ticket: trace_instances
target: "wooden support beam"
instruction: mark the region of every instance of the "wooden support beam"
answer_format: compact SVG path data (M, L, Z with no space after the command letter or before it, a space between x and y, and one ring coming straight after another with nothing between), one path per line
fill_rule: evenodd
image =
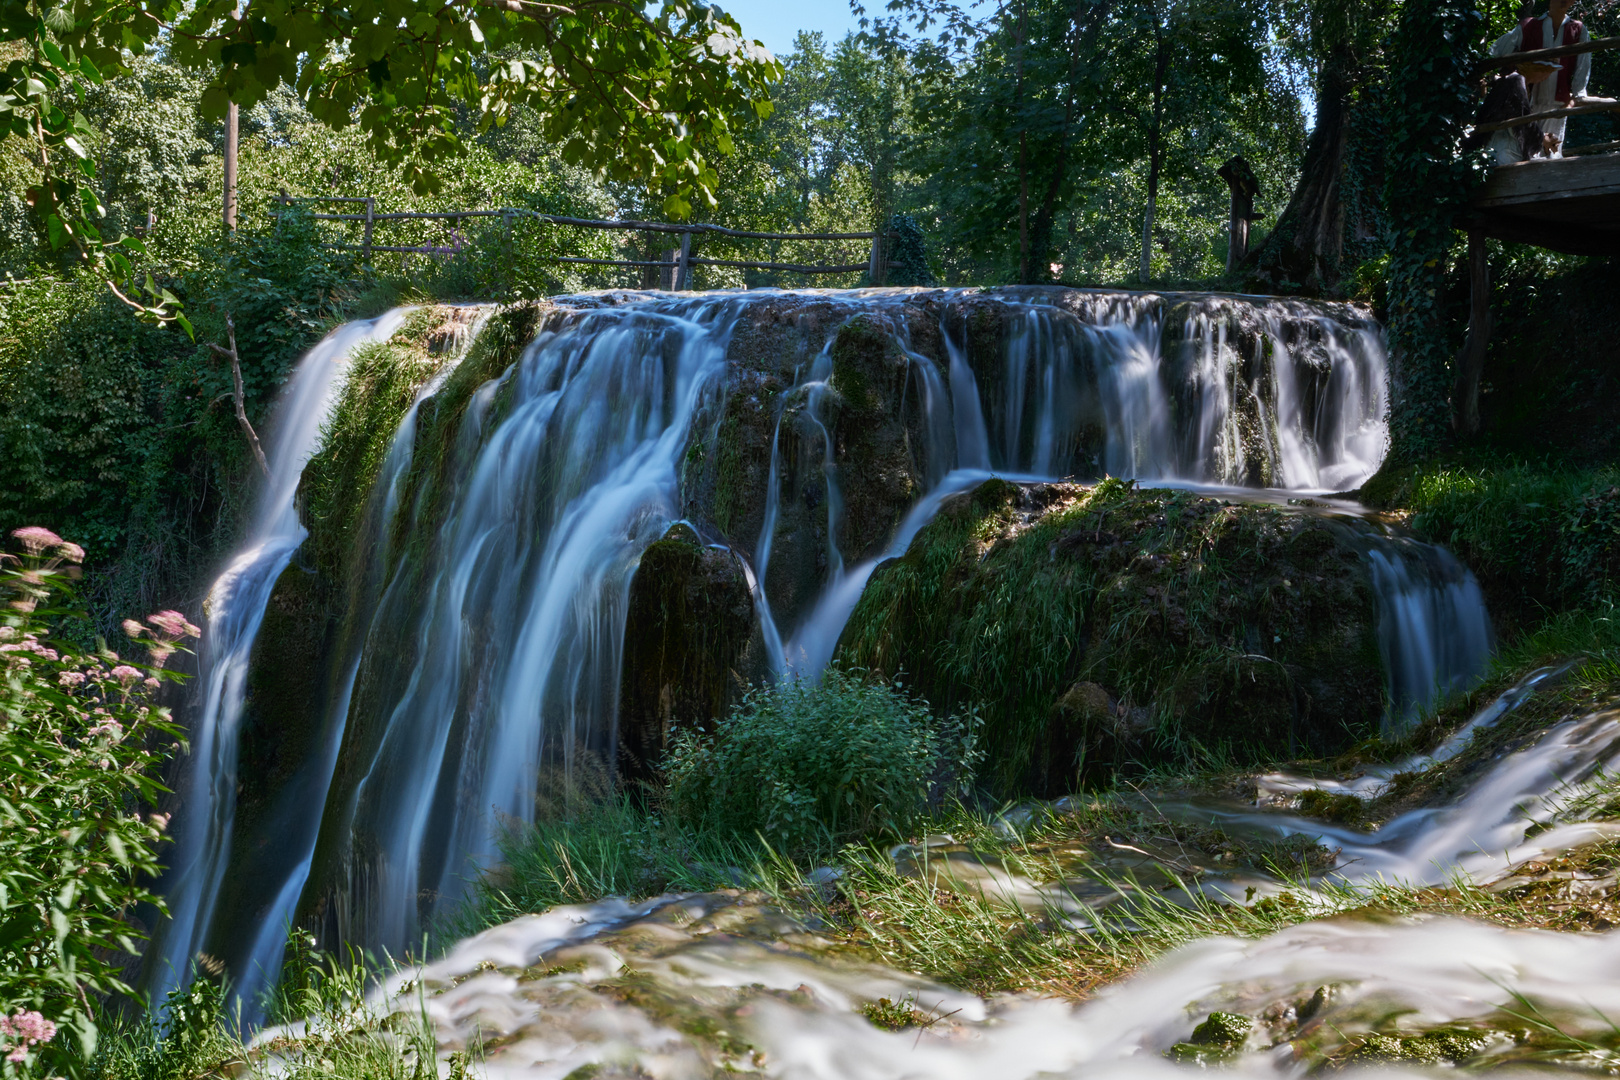
M1471 435L1479 431L1480 421L1478 407L1479 389L1486 350L1492 327L1489 270L1485 237L1478 229L1471 229L1468 234L1468 257L1470 289L1470 310L1467 334L1463 345L1454 362L1456 375L1452 395L1452 426L1459 435Z

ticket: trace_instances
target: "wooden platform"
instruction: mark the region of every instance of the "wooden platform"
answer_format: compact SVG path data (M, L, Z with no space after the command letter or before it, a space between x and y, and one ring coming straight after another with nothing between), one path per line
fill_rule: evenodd
M1577 255L1620 255L1620 152L1525 162L1492 168L1486 182L1473 198L1467 228L1498 239L1525 243Z

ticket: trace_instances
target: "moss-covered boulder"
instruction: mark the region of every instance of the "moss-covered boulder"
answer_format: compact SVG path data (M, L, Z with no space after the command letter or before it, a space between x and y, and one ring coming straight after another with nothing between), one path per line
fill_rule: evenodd
M746 683L740 671L753 626L753 604L742 565L731 551L704 545L690 526L678 522L644 552L630 588L621 672L618 745L618 771L625 780L650 780L656 775L673 734L680 729L708 728Z
M1178 491L1138 489L1128 483L1019 485L995 479L948 501L902 556L876 570L840 641L839 660L904 677L942 709L977 702L986 718L989 779L1003 790L1059 794L1087 776L1099 779L1138 763L1219 753L1250 759L1334 751L1375 732L1384 709L1384 680L1377 639L1378 610L1366 567L1350 539L1354 523L1271 505L1243 503Z

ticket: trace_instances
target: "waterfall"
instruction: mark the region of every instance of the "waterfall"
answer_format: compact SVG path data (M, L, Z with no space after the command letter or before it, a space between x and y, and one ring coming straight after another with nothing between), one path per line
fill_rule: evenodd
M1384 357L1376 326L1354 312L1291 302L1053 290L667 295L612 294L580 299L533 338L509 368L475 388L443 438L442 485L408 502L403 482L419 438L417 406L406 412L372 493L373 581L354 591L345 623L358 628L336 657L313 758L273 812L287 840L263 879L264 899L231 968L250 993L275 981L288 923L316 913L327 938L397 954L409 951L495 852L500 823L532 819L541 790L589 783L613 770L627 598L642 553L675 521L703 518L705 494L688 489L687 466L713 446L739 397L758 397L757 466L728 465L727 484L750 483L746 535L721 536L744 563L761 633L756 676L819 673L877 564L902 553L948 497L995 475L1021 481L1124 474L1147 482L1285 488L1296 494L1354 487L1378 468L1385 441ZM299 366L284 409L302 434L280 438L262 527L216 586L204 648L206 703L195 731L199 773L168 897L176 917L161 946L172 984L207 939L228 852L245 663L273 584L304 537L291 497L328 405L333 361L354 344L390 333L398 315L338 332ZM1391 695L1401 717L1473 674L1490 646L1476 584L1441 554L1380 539L1367 554L1386 609ZM858 315L885 329L902 429L893 442L896 495L876 541L849 541L863 464L846 456L836 339ZM770 584L786 566L819 588L790 598ZM1449 652L1446 639L1461 632L1475 636Z
M273 586L307 535L293 504L298 482L334 401L346 358L357 345L390 337L407 313L397 308L377 319L347 324L326 337L303 357L292 373L269 426L268 477L244 544L211 587L205 607L205 628L200 647L200 702L190 727L191 753L181 789L182 806L166 889L170 917L156 940L155 999L159 1000L189 977L191 962L207 942L215 904L227 868L235 817L238 753L249 660Z
M1385 733L1397 733L1414 721L1423 709L1466 687L1483 674L1494 648L1491 623L1485 613L1484 597L1474 576L1443 548L1406 538L1378 538L1365 550L1380 608L1380 647L1388 682L1389 709Z
M342 937L399 953L419 943L425 917L441 902L458 896L481 860L493 855L497 819L529 820L542 773L572 779L612 765L620 653L629 583L641 551L679 517L678 472L696 418L718 391L736 301L700 299L643 303L591 312L563 332L541 335L507 374L483 388L463 421L464 467L454 479L454 497L414 573L422 587L390 607L389 634L369 641L360 677L386 698L367 719L382 724L355 769L358 780L326 829L342 851ZM385 679L404 662L408 673L392 688Z

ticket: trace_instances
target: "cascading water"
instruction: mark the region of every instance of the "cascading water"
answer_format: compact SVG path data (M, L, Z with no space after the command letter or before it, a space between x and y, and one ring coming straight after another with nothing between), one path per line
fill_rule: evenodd
M591 313L563 332L541 335L509 372L480 391L462 422L465 467L425 563L412 569L422 592L391 610L408 666L394 653L362 661L359 690L383 698L384 727L355 770L359 778L328 830L343 847L343 938L398 952L410 947L436 901L459 894L477 859L492 853L495 818L529 819L543 769L576 770L611 760L618 670L628 587L639 553L679 516L678 472L694 419L718 390L735 303L685 300L634 305Z
M1288 486L1300 492L1354 486L1376 469L1384 438L1384 360L1374 325L1282 302L1263 309L1224 297L1186 300L1055 290L987 294L969 290L936 293L778 294L594 299L542 331L509 369L472 392L446 444L443 489L434 508L403 505L398 476L417 436L415 409L406 416L383 472L385 519L400 518L412 541L378 550L378 587L349 620L366 628L333 681L319 753L300 799L319 807L319 840L293 843L245 952L256 978L272 978L290 913L315 911L328 938L398 953L419 944L422 929L492 852L499 822L531 818L541 786L612 768L627 597L641 553L685 512L692 455L724 429L735 399L733 336L799 305L819 311L797 360L783 360L782 386L747 391L765 402L757 530L729 546L746 558L765 650L763 670L814 675L832 658L843 626L877 562L902 552L947 497L992 475L1029 480L1114 473L1150 481ZM877 542L851 545L853 468L832 419L847 397L834 339L857 316L881 326L899 354L902 408L917 421L895 444L915 478ZM215 841L207 858L187 856L174 897L188 930L164 950L173 967L201 948L227 845ZM1454 680L1457 662L1433 648L1434 661L1393 688L1415 702ZM772 591L786 559L820 585L793 598ZM990 307L1006 328L993 357L984 351L981 314ZM257 576L265 595L304 533L286 530L280 565ZM816 539L786 545L790 501ZM1448 632L1415 616L1400 624L1419 638ZM234 777L223 765L212 779L223 808ZM1264 344L1246 357L1233 343L1240 335ZM1436 589L1458 583L1429 572ZM1461 605L1456 619L1485 618Z
M250 656L274 584L307 534L293 503L299 479L336 397L345 359L359 344L388 338L403 321L406 309L397 309L376 319L346 324L311 349L293 371L269 429L269 476L245 544L212 586L205 609L206 621L201 646L200 704L191 726L191 757L181 789L183 800L166 892L170 916L156 943L158 962L153 970L158 1000L189 977L191 962L207 942L215 902L227 869L235 814L238 747Z
M258 921L258 929L233 967L238 973L231 989L238 1003L240 1023L250 1030L263 1019L263 991L272 988L279 978L290 928L310 872L324 807L344 733L360 658L358 646L345 663L333 706L323 720L317 756L277 803L268 828L281 841L261 859L277 865L239 868L257 880L280 882ZM376 489L382 496L382 506L368 532L383 558L373 561L361 592L376 607L381 567L388 563L389 544L400 507L401 487L413 461L419 410L451 374L477 334L487 311L474 310L466 323L452 323L444 359L437 372L420 387L392 439L377 478Z

